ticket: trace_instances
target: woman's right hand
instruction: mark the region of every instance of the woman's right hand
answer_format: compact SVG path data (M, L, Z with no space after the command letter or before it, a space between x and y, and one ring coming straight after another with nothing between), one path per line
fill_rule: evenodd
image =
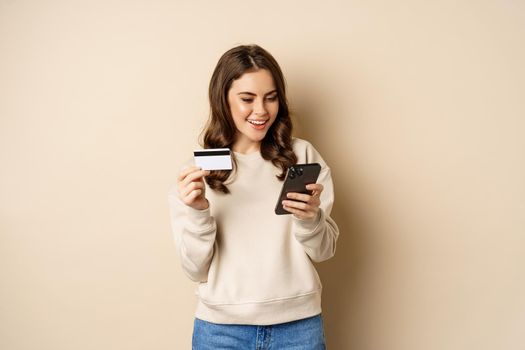
M210 175L210 171L204 170L198 167L192 166L193 167L184 168L181 172L178 179L178 187L179 197L183 203L197 210L203 210L209 207L208 201L205 197L205 189L204 176Z

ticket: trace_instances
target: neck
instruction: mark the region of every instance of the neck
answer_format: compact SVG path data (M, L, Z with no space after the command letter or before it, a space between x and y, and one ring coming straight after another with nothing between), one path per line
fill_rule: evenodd
M244 154L248 154L258 152L260 151L260 147L261 143L259 142L243 142L239 140L232 146L233 151L239 153Z

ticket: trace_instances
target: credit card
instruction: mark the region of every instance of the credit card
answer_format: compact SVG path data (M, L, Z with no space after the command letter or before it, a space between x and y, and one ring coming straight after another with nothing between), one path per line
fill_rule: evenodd
M213 149L195 150L194 153L195 164L200 167L204 170L232 170L232 166L231 153L230 149L226 148L216 148L218 149Z

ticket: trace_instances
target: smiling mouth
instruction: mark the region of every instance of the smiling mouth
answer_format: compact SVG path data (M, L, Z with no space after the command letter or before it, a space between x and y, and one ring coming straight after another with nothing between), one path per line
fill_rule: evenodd
M257 126L261 126L266 124L269 121L267 120L246 120L251 124Z

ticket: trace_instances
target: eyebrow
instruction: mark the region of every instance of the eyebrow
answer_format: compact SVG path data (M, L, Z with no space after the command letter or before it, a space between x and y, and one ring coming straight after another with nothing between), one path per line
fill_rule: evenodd
M238 95L245 94L253 96L258 96L254 93L250 92L239 92ZM277 90L275 89L265 94L264 96L270 95L271 94L277 92Z

